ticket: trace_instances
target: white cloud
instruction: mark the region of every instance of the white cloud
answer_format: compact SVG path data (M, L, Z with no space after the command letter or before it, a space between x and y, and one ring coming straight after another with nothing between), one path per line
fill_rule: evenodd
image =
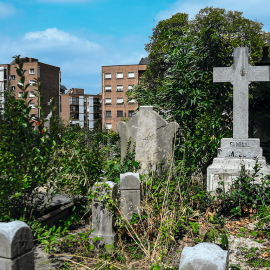
M35 49L41 50L43 49L47 51L50 50L56 51L60 50L69 51L78 51L81 53L90 53L96 51L100 49L100 45L96 43L83 38L79 38L69 33L63 31L56 28L49 28L44 31L30 32L25 34L22 39L24 43L29 43L28 48L32 50L37 50Z
M264 16L268 21L270 5L270 0L236 0L238 1L232 0L204 0L206 1L198 0L179 0L174 3L168 6L168 9L160 11L156 17L157 21L167 19L178 12L185 13L189 14L189 20L196 15L200 9L212 6L216 8L225 8L228 12L228 10L237 11L243 12L243 16L249 19L255 20L257 18L260 22ZM266 24L266 20L264 20L265 25Z
M3 19L8 17L16 13L16 10L11 4L3 2L0 2L0 19Z
M12 56L20 54L22 58L26 56L37 58L41 62L60 67L62 75L62 83L67 87L73 87L84 88L86 93L93 94L101 92L101 66L110 65L115 65L138 64L141 58L147 56L143 48L143 40L138 50L138 43L134 42L134 38L130 36L117 39L111 36L93 36L89 38L78 37L76 34L72 34L56 28L49 28L43 31L31 32L26 33L17 39L13 39L9 36L2 36L0 44L0 55L1 63L9 63L13 60Z

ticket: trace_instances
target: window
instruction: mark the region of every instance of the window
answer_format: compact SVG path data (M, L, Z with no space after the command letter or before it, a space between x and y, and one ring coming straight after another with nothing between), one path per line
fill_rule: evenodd
M123 92L123 85L117 85L116 90L118 92Z
M18 85L24 86L23 85L23 83L19 82L18 81Z
M111 117L112 115L111 116L111 111L106 111L106 117Z
M30 103L30 106L33 110L35 107L35 103Z
M14 92L15 89L15 86L11 86L11 88Z
M29 74L35 74L35 69L34 68L30 68L29 70Z
M133 87L132 85L128 85L128 91L130 91L134 88Z
M135 73L133 72L128 72L128 78L135 78Z
M71 97L71 104L79 104L79 97Z
M105 86L105 92L111 92L111 86Z
M111 79L111 73L105 73L105 79Z
M111 98L106 98L105 100L105 104L111 104Z
M129 110L128 112L128 116L131 117L134 115L134 110Z
M122 104L123 102L123 98L117 98L117 104Z
M112 128L112 124L110 123L105 123L105 128L107 129L111 129Z
M15 80L15 75L11 75L10 78L10 80Z
M130 103L135 103L135 99L133 99L128 102Z
M23 92L19 92L18 94L18 98L22 98Z
M117 117L123 117L123 111L117 111Z
M30 97L35 97L34 91L30 91L29 96Z
M31 85L35 84L35 80L29 80L29 84Z
M118 79L122 79L123 77L123 73L121 72L117 72L116 78Z

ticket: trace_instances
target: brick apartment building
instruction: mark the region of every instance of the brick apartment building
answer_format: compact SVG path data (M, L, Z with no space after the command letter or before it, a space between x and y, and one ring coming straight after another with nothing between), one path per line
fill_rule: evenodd
M85 127L88 129L92 130L96 121L102 117L102 94L96 95L92 95L84 94L84 89L72 88L65 94L61 94L61 117L66 125L72 126L78 123L81 127Z
M137 106L134 100L127 102L127 98L125 94L127 91L131 90L134 85L138 85L143 74L146 69L146 67L149 62L148 58L142 58L138 65L124 65L102 66L102 127L107 129L111 129L116 131L116 124L121 121L122 117L128 118L132 117L133 113Z
M39 62L38 59L25 57L20 59L24 62L23 68L25 71L25 85L29 83L31 84L27 89L29 92L28 100L32 100L30 104L31 108L31 115L34 114L39 117L40 115L40 110L34 106L48 104L51 98L56 98L57 113L60 114L60 94L61 72L59 67L54 66L47 64ZM19 79L16 70L17 65L14 60L9 64L0 64L0 106L3 107L4 105L4 92L8 84L15 90L15 97L21 98L22 94L22 90L18 87ZM42 104L39 104L39 98L34 95L36 87L32 85L37 77L43 82L43 86L42 90L44 97ZM45 118L49 114L50 108L46 105L45 112Z

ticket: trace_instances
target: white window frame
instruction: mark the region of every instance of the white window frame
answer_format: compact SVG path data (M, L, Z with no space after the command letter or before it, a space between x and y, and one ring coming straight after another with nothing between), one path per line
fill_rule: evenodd
M107 85L106 87L105 85L105 92L111 92L111 85Z
M18 94L18 98L22 98L23 92L19 92Z
M122 104L123 102L123 98L117 98L117 102L115 103L119 104Z
M116 87L116 91L119 92L123 92L123 85L117 85Z
M111 79L111 73L105 73L105 79Z
M116 77L118 79L123 79L123 72L117 72Z
M19 82L18 81L18 85L24 86L23 85L23 83Z
M35 108L35 103L31 103L29 104L32 110L33 109Z
M30 91L29 94L30 99L31 97L35 97L34 93L36 93L34 91Z
M128 72L128 78L135 78L135 72Z
M34 75L35 73L35 69L34 68L30 68L29 71L29 75ZM33 72L30 71L33 70Z
M105 128L107 129L111 129L112 128L112 124L110 123L105 123Z
M29 83L32 87L34 83L35 85L35 80L29 80Z
M133 99L128 102L129 103L135 103L135 99Z
M131 91L133 89L133 85L128 85L128 91Z
M110 98L106 98L105 100L105 104L111 104L112 103L112 99Z
M15 75L10 75L10 80L15 80Z

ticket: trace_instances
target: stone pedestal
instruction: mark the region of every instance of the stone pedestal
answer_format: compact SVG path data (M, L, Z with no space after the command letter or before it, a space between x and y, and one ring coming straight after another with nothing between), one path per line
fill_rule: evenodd
M266 175L270 175L270 167L266 163L266 161L262 154L263 154L262 148L260 146L260 139L243 139L223 138L221 141L221 146L218 150L217 158L214 158L213 163L207 169L207 191L211 191L215 192L217 188L223 187L217 183L223 181L224 185L225 191L228 191L233 180L235 180L239 177L241 168L241 164L245 164L245 169L253 173L254 171L253 169L256 163L255 158L258 158L258 163L261 168L259 172L260 176L255 179L257 183L260 183L261 178Z

